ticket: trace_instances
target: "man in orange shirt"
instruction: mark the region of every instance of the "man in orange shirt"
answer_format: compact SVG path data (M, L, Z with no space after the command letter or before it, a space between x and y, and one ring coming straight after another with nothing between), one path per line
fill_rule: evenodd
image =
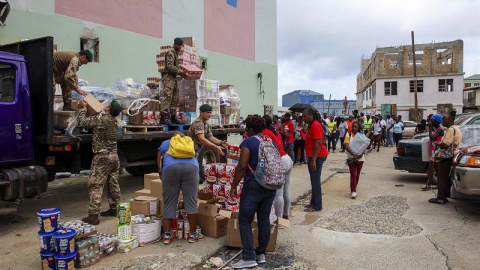
M353 115L349 115L348 120L346 122L348 126L348 133L351 134L352 130L352 125L354 121L353 119Z

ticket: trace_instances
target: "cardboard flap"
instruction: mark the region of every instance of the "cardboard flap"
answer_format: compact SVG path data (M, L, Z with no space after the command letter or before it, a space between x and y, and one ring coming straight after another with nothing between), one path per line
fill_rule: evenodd
M277 218L277 224L280 226L291 228L291 225L290 220L285 219L281 218Z
M201 203L198 207L198 214L209 216L211 216L215 217L217 213L217 206L215 205L203 203Z
M136 199L134 200L139 201L151 201L156 200L159 198L148 196L139 196L134 198Z
M232 217L232 211L225 210L221 209L219 212L219 215L225 217L229 219Z

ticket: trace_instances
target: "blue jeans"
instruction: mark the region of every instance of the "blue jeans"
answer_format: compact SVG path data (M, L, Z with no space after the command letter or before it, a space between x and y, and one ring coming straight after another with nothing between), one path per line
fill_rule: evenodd
M287 142L285 145L284 150L290 157L293 160L295 160L294 145L295 144L291 142Z
M266 248L270 239L270 223L269 218L273 203L276 194L276 190L269 190L262 187L257 183L255 179L251 179L243 185L240 201L239 216L239 228L243 247L242 256L243 260L247 260L251 261L256 259L255 253L258 255L266 253ZM254 249L252 227L251 225L254 218L255 213L257 213L258 235L258 241L259 245L255 251Z
M312 172L311 165L312 159L310 158L307 159L308 170L310 175L310 179L312 188L312 192L311 196L310 205L314 210L318 211L322 210L322 203L321 180L321 175L323 163L325 162L326 158L327 157L317 157L316 162L316 170Z
M391 145L392 146L394 145L393 132L394 131L387 131L387 147Z

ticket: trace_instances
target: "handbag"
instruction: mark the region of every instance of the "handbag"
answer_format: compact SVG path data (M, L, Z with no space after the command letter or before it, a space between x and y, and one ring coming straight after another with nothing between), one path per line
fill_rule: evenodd
M437 161L442 161L452 159L454 156L454 152L456 148L456 144L452 142L451 145L444 149L440 148L437 147L434 154L434 160ZM455 128L453 128L454 132L453 138L455 138L455 132L456 132Z

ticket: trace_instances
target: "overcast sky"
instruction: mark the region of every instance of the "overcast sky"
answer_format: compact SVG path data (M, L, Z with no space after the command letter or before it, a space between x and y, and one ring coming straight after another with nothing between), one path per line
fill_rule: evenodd
M355 99L356 77L359 72L361 57L369 58L377 47L411 45L411 31L415 31L415 44L450 41L460 39L464 40L464 67L465 77L480 73L480 0L361 0L340 0L336 1L318 0L277 0L278 44L278 104L281 105L281 96L296 89L310 89L324 94L326 99L332 93L332 99Z

